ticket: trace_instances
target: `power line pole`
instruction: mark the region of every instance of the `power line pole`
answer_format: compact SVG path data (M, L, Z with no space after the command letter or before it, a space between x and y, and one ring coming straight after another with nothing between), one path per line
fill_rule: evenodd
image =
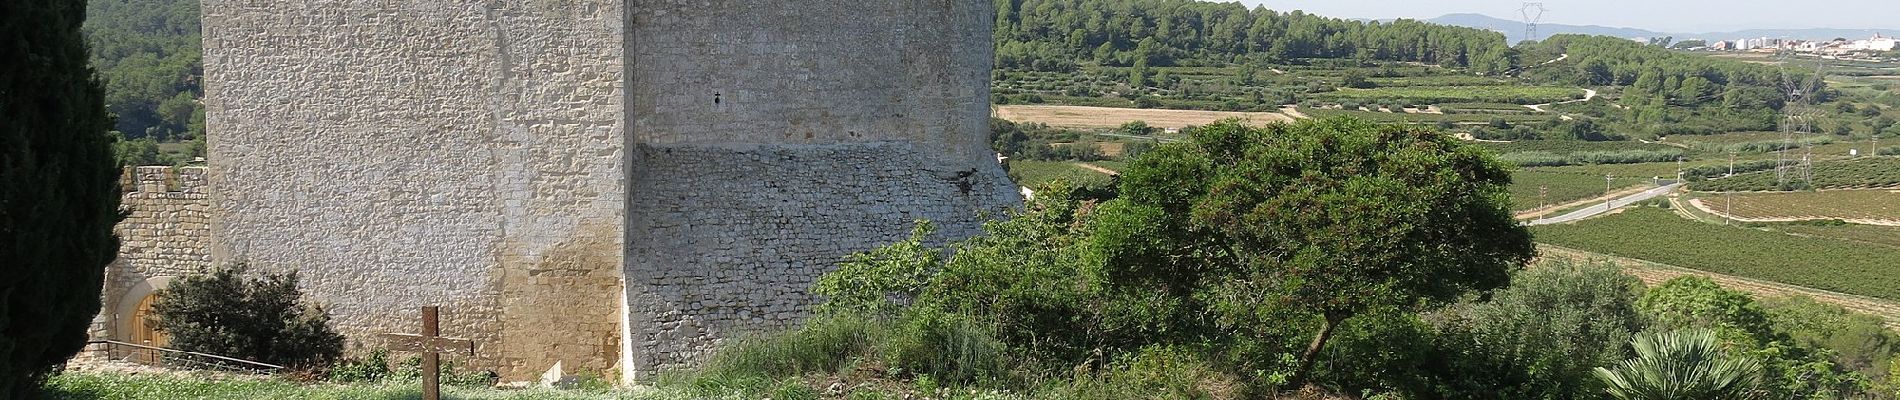
M1540 204L1539 208L1540 210L1548 207L1547 200L1548 185L1540 185L1539 192Z
M1613 201L1613 197L1611 194L1614 176L1606 173L1606 176L1605 207L1605 212L1607 213L1612 209L1611 205Z
M1538 24L1543 16L1548 10L1544 7L1544 3L1540 2L1524 2L1519 10L1524 22L1526 26L1525 35L1522 41L1528 41L1537 40L1538 34Z

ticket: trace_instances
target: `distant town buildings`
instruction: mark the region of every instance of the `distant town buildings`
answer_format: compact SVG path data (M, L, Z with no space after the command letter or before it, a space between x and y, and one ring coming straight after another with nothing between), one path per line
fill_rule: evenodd
M1706 45L1698 50L1717 51L1742 51L1765 52L1790 51L1819 54L1826 56L1878 56L1878 53L1900 50L1900 40L1880 34L1876 34L1867 39L1851 40L1840 38L1824 41L1816 41L1780 38L1748 38L1729 40L1708 41ZM1632 40L1644 41L1644 38L1633 38Z

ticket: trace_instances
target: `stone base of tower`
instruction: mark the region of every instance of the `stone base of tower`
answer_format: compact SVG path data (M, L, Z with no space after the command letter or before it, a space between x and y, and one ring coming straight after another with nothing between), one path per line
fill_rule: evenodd
M901 141L832 145L692 146L639 146L632 149L626 241L627 334L622 362L627 378L643 380L653 372L700 362L724 339L746 333L785 329L804 319L818 300L807 289L818 276L835 268L844 256L904 239L920 218L935 222L939 242L979 234L982 222L1003 217L1007 210L1022 205L1015 186L992 159L945 161L946 156L922 151Z

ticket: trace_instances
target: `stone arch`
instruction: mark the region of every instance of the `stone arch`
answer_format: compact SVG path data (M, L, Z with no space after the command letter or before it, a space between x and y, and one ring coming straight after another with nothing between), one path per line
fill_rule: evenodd
M112 319L113 328L110 337L114 340L136 343L135 337L141 329L137 316L141 305L145 304L147 299L169 286L175 277L151 277L139 282L126 291L118 300L113 308Z

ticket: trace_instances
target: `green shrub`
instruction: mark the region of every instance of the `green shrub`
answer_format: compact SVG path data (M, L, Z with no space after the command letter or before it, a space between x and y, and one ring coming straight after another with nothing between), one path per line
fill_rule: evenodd
M960 383L993 382L1006 377L1011 369L1005 345L995 339L989 330L967 317L924 309L918 309L907 315L901 328L878 348L891 365L913 376L928 376L937 382Z
M1509 287L1495 292L1489 302L1462 303L1436 316L1446 353L1459 355L1447 380L1451 392L1442 395L1453 398L1472 397L1493 393L1503 398L1566 398L1573 394L1598 393L1603 387L1592 374L1593 368L1625 359L1631 336L1645 326L1635 304L1642 291L1640 280L1622 273L1614 264L1551 259L1517 274Z
M1676 400L1680 399L1725 400L1751 398L1762 367L1756 360L1728 355L1721 348L1713 331L1696 329L1642 335L1633 342L1638 357L1620 363L1614 368L1597 368L1596 375L1608 386L1607 391L1611 396L1621 400Z
M246 278L247 268L244 264L237 264L205 275L185 276L162 292L154 306L159 328L169 335L174 348L298 368L320 368L328 365L341 355L344 338L329 327L329 315L320 307L303 304L295 272L284 274L265 273Z
M750 378L761 379L794 376L810 372L827 373L839 371L860 356L868 355L875 344L885 339L891 332L885 325L863 317L844 314L816 317L809 320L798 329L774 335L751 336L736 339L718 352L701 368L696 377L723 380Z
M1081 373L1069 380L1066 386L1051 388L1041 397L1050 398L1083 399L1230 399L1243 398L1245 387L1237 376L1232 375L1205 358L1208 349L1173 346L1154 346L1116 360L1098 373Z

